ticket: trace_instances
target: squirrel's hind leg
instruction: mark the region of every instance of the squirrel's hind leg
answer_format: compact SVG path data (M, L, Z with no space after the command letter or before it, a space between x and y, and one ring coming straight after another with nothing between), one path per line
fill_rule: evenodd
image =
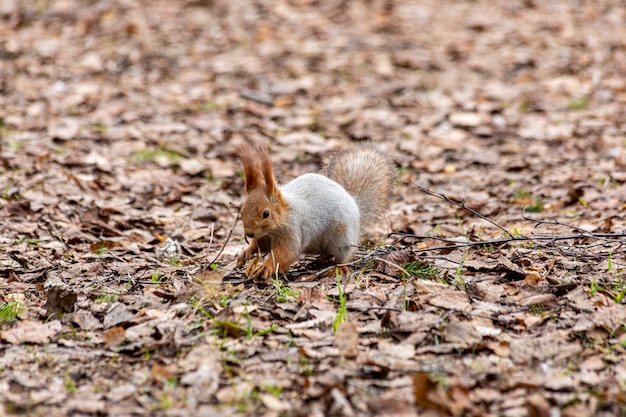
M354 250L351 246L339 249L335 254L321 254L318 260L322 263L323 267L328 266L335 264L335 268L331 269L322 275L329 277L335 276L337 269L341 275L346 275L350 272L348 266L338 266L341 264L347 263L351 261Z
M335 277L338 271L339 275L344 276L348 275L350 271L348 266L340 266L336 265L335 267L325 272L322 276L327 277Z

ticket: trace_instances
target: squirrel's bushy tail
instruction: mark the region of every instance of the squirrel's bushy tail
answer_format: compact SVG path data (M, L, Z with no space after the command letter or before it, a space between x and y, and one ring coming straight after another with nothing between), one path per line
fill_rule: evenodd
M360 214L360 228L362 232L374 224L377 218L381 216L388 208L392 197L395 178L395 170L392 161L383 151L372 145L364 145L340 152L333 156L324 172L326 176L343 186L349 194L355 198Z

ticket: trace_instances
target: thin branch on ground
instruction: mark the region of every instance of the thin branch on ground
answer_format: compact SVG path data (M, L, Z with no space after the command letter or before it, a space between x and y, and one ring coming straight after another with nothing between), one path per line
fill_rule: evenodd
M609 249L612 254L619 252L626 242L626 233L595 233L560 221L556 219L548 220L537 219L529 217L525 214L521 215L523 219L535 223L535 228L545 225L553 225L570 229L579 233L573 234L555 235L547 234L513 235L502 225L466 205L464 200L460 202L450 198L444 194L425 188L414 183L408 182L426 194L435 197L461 209L465 210L475 216L491 224L504 233L506 237L497 239L474 241L465 241L435 236L428 236L397 232L393 232L388 236L399 236L401 241L408 238L420 240L433 240L448 243L444 246L435 246L414 250L418 252L425 252L465 248L474 246L503 245L513 242L531 242L534 246L531 250L539 248L558 250L562 255L591 258L606 257L608 253L591 254L573 250L574 249L590 249L596 247L605 247L610 244L614 244ZM599 243L585 245L560 245L556 243L571 240L579 240L582 239L593 239L603 241Z
M472 209L465 204L464 200L458 201L451 199L444 194L425 188L413 182L409 181L409 183L413 185L426 194L432 196L436 197L451 204L469 212L476 216L493 225L499 229L513 240L515 240L516 237L511 234L508 230L494 221L485 216L473 209Z
M240 217L240 207L236 206L231 203L232 206L238 209L236 217L226 238L223 244L218 252L213 259L209 262L202 265L198 272L205 270L211 267L212 264L214 264L223 252L226 246L229 242L235 228ZM201 257L206 256L204 251L197 255L192 258L184 261L186 263L190 263L194 262ZM212 229L211 238L211 243L213 240L213 227Z

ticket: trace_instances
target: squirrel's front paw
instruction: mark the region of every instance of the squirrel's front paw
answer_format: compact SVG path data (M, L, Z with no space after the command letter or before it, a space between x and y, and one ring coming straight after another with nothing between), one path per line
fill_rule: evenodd
M256 252L256 246L253 242L237 255L237 267L240 268L244 266L247 260L248 261Z
M258 283L268 283L275 272L273 267L271 263L269 263L260 256L258 256L251 259L246 268L245 272L246 276L253 278L254 281Z
M236 264L237 268L239 268L243 267L250 256L247 253L246 255L246 251L244 250L238 254L236 260Z

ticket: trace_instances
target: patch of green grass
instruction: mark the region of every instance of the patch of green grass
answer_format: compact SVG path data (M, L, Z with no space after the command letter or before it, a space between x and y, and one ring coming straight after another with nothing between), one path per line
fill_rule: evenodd
M538 315L542 315L544 312L545 314L545 306L542 304L530 304L529 307L529 311L531 314Z
M420 261L413 261L407 263L403 265L403 270L407 273L416 278L420 279L437 280L445 282L442 278L442 273L441 269L428 264L428 263Z
M192 110L200 112L207 112L217 110L221 110L225 107L224 106L212 100L207 100L203 102L196 104L192 107Z
M444 388L445 389L449 388L450 384L449 377L442 373L438 373L432 372L428 374L428 378L434 383Z
M544 207L543 203L541 199L535 199L534 202L526 206L524 209L525 212L534 213L539 213L543 211Z
M224 308L227 307L230 302L230 299L233 298L229 295L220 295L219 303L220 307Z
M274 331L279 327L277 325L273 325L268 328L260 330L254 333L253 330L251 316L246 306L244 310L244 314L246 315L246 339L250 339L261 336L270 333Z
M90 336L88 332L86 331L78 331L81 329L77 329L74 325L70 324L71 331L63 333L61 333L57 336L60 338L72 339L85 340L89 340Z
M618 277L612 284L609 282L605 282L599 283L594 280L592 280L589 286L589 296L592 297L600 292L607 295L610 295L615 303L622 303L626 298L626 280L622 277Z
M246 325L242 326L238 323L241 318L241 316L235 321L229 321L213 319L214 332L211 332L221 336L223 347L228 336L235 338L241 338L244 334L248 340L252 339L256 337L263 336L278 329L278 325L273 325L267 328L255 332L252 325L252 318L246 306L241 314L245 316L246 321Z
M442 232L441 221L438 221L434 227L427 233L427 236L442 236L443 234Z
M100 256L104 255L108 252L107 248L103 247L101 247L97 249L93 252L96 255Z
M119 297L118 294L110 293L102 293L104 294L99 294L94 300L95 303L100 304L109 303L118 301Z
M174 267L178 267L180 266L179 259L179 255L174 255L170 257L169 258L170 264Z
M333 323L333 333L335 333L340 325L348 321L347 309L346 304L347 299L345 295L341 286L341 276L338 268L334 271L336 271L336 279L338 291L338 296L339 308L337 311L336 317Z
M159 409L171 409L173 406L173 401L171 396L169 392L164 391L161 393L160 400Z
M533 199L531 193L526 190L519 190L514 193L514 199L519 201L517 203L528 203L524 209L525 212L529 212L534 213L542 212L544 210L544 206L542 200L538 198Z
M581 110L587 108L589 103L589 99L587 96L583 96L572 100L568 105L568 109L573 110Z
M154 161L159 158L164 158L171 162L177 162L182 156L182 155L174 151L161 148L157 149L145 149L135 152L133 160L140 162L150 161Z
M200 301L195 301L195 300L191 302L191 303L194 308L207 318L211 320L215 319L214 318L214 315L207 311L203 306Z
M264 389L275 397L278 398L280 395L282 391L282 387L277 385L278 386L274 386L269 384L263 384L262 387Z
M300 354L299 357L299 362L300 372L302 375L309 376L313 376L313 368L304 354Z
M66 368L64 378L64 385L66 389L69 393L74 394L77 392L77 387L74 381L70 375L69 372L69 366L66 366Z
M156 273L151 274L151 281L156 284L161 284L166 278L165 276L158 272Z
M273 332L278 329L278 325L273 325L265 329L263 329L253 333L252 336L253 337L257 337L262 336L269 333Z
M11 192L15 190L13 190L13 185L12 181L8 181L6 185L5 184L5 189L3 194L3 198L6 200L11 201L17 201L21 199L22 199L22 195L18 192Z
M25 243L29 245L38 246L40 242L38 239L29 239L22 238L18 239L18 244L20 244Z
M106 125L102 123L98 123L93 126L94 131L99 134L103 134L106 133L108 128L107 125Z
M459 264L455 271L454 277L450 283L453 286L462 291L467 291L467 284L463 276L463 271L465 259L467 255L467 247L465 250L465 254L463 260Z
M276 277L271 280L271 284L273 285L274 289L275 299L277 303L284 303L296 299L298 295L297 291L289 287L285 286L284 282L278 277Z
M626 280L622 278L620 278L614 283L613 288L613 301L616 303L622 303L624 300L626 296Z
M4 303L0 304L0 327L15 320L20 313L25 309L20 303L16 302L10 303Z
M532 104L528 101L522 101L524 102L520 103L519 110L522 113L527 113L531 112L533 108Z

